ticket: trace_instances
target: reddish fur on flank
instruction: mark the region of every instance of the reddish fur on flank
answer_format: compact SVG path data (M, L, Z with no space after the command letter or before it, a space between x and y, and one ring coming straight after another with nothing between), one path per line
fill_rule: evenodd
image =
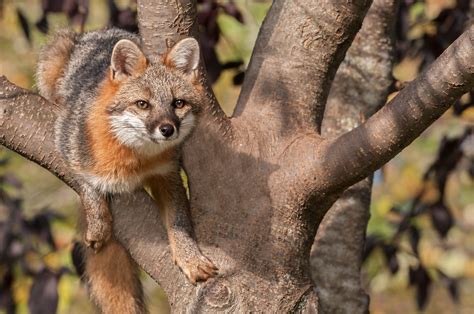
M135 151L119 142L112 132L110 127L109 116L107 112L107 108L120 88L121 82L111 79L111 75L107 75L107 78L103 81L99 90L97 99L93 107L87 122L87 129L94 161L94 165L92 169L87 169L92 173L99 176L107 176L111 174L120 178L127 178L131 176L147 172L156 167L174 160L174 149L170 149L158 155L154 156L146 157L138 155Z

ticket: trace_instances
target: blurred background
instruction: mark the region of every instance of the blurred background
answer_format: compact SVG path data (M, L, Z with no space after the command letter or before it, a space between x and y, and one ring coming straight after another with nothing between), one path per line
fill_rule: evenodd
M466 95L450 110L409 147L376 173L362 277L371 298L371 313L474 313L474 134L473 93ZM74 255L78 199L72 191L47 171L4 148L0 148L0 313L93 313L94 309L76 272L77 260ZM132 0L15 0L0 0L0 73L19 86L35 90L34 74L38 51L51 32L69 26L79 32L114 26L136 31L136 3ZM227 115L232 113L259 28L271 1L243 0L202 0L197 3L203 53L215 92ZM443 0L407 1L402 1L397 17L396 67L392 70L396 80L391 97L433 60L461 33L468 21L469 1ZM151 313L169 313L166 298L155 282L144 274L143 279Z

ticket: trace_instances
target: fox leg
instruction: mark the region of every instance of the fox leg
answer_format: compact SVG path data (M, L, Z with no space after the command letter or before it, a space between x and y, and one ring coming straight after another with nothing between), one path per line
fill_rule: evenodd
M81 196L84 209L81 216L80 225L86 247L82 246L84 272L83 277L87 284L89 293L92 299L104 314L140 314L147 313L143 297L143 293L137 266L128 253L117 241L112 235L112 217L108 207L107 198L86 185Z
M83 207L83 224L85 224L83 233L85 244L96 252L108 241L112 233L112 216L109 210L106 197L90 186L84 183L82 194L80 196Z
M190 281L194 284L198 281L204 281L217 274L217 267L206 257L201 252L195 240L189 210L189 205L184 187L179 173L177 171L165 176L155 176L149 179L147 183L156 202L160 210L163 210L163 215L165 222L173 260L181 269Z

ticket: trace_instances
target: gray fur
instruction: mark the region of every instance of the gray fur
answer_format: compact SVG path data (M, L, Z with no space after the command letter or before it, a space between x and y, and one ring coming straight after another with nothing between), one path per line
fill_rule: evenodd
M121 39L129 39L140 45L140 40L138 36L118 29L109 29L111 30L86 33L78 37L69 61L66 67L64 76L58 84L58 93L64 101L65 110L58 121L56 132L56 145L65 159L75 168L90 168L93 162L87 138L85 125L91 106L94 102L100 82L105 78L106 72L110 65L111 56L114 45Z

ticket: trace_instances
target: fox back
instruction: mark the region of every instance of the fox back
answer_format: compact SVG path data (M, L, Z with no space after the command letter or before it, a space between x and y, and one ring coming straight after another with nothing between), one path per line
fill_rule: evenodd
M145 56L140 47L139 36L117 29L111 29L78 35L66 32L58 33L40 54L37 73L37 84L42 96L63 106L56 125L56 147L69 165L73 169L92 185L104 193L131 191L140 185L145 178L151 175L164 174L177 168L176 147L192 132L203 94L196 75L199 59L199 47L195 39L189 38L180 41L164 55Z

